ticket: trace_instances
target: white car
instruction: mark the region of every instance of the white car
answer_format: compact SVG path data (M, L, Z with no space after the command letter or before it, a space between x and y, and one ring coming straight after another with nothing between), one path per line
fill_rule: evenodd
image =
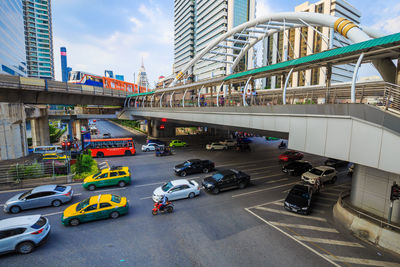
M232 147L237 145L237 141L232 139L227 139L223 141L220 141L220 143L229 147Z
M206 147L207 150L224 150L228 149L228 146L220 143L210 143L212 144L207 144Z
M326 166L318 166L320 167L315 167L313 168L309 171L302 174L301 179L305 182L314 185L316 182L319 177L322 183L330 182L334 184L337 178L337 172L334 168Z
M189 181L185 179L177 179L179 180L174 180L167 183L159 187L154 190L152 198L154 202L158 202L161 198L162 195L165 195L168 200L173 200L185 198L193 198L200 194L200 187L198 183L194 180Z
M148 152L151 151L155 151L157 147L161 148L165 146L164 145L160 145L155 143L148 143L150 144L142 145L142 151Z

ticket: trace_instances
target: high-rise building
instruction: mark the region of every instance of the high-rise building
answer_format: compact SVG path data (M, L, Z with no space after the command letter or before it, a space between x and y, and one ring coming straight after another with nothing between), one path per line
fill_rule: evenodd
M26 55L28 74L29 77L35 77L49 79L54 79L54 65L53 50L52 27L51 4L51 0L22 0L23 4L25 29L25 37Z
M137 84L142 87L144 87L148 88L149 86L149 84L146 71L144 65L143 58L142 60L142 64L138 74Z
M317 27L315 28L325 36L330 37L328 41L318 33L312 27L303 27L301 28L291 29L274 34L269 37L264 39L263 48L263 66L268 65L305 56L338 47L346 46L350 43L345 38L328 27ZM345 18L359 25L361 14L359 11L344 0L321 0L311 5L308 1L295 7L295 12L308 12L326 14ZM323 85L326 83L327 73L326 67L321 67L293 73L289 80L289 86L295 87L299 86L316 85ZM354 67L353 63L352 64L340 65L332 66L331 73L331 83L336 83L350 81L352 78ZM262 85L267 88L281 88L284 82L281 76L274 76L266 79Z
M70 70L69 69L67 65L67 52L65 47L61 47L60 50L61 60L61 64L62 80L63 82L67 82L68 80L68 74Z
M225 33L231 29L254 18L255 16L255 0L222 0L218 1L206 0L175 0L175 6L174 10L175 18L175 49L174 72L178 73L196 54L201 52L212 40ZM227 59L227 55L218 54L210 60L202 61L195 65L191 72L195 75L197 80L200 80L209 78L229 74L231 65L226 63ZM251 67L253 62L252 57L252 50L250 50L244 58L238 68L241 70ZM230 51L226 48L219 48L218 52L223 53L236 53L239 51Z
M1 35L0 42L0 74L5 74L22 76L26 76L26 60L24 36L24 26L22 2L19 0L2 0L0 3L0 31Z

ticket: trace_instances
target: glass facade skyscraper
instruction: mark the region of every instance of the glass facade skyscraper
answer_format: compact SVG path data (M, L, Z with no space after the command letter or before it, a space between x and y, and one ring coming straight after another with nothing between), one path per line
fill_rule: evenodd
M24 9L25 37L27 68L29 77L35 77L49 79L54 79L54 69L53 50L52 29L51 0L22 0Z
M0 0L0 5L0 74L6 74L22 76L26 76L26 59L24 37L24 27L22 3L21 0Z

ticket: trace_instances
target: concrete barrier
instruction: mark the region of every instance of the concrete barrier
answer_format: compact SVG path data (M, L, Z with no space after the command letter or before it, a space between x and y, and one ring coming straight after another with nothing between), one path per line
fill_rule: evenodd
M333 211L334 218L348 229L352 231L355 235L365 240L367 240L381 247L396 253L400 255L400 233L394 231L387 228L384 228L366 219L358 217L356 214L342 206L342 200L340 197L338 201L334 206Z

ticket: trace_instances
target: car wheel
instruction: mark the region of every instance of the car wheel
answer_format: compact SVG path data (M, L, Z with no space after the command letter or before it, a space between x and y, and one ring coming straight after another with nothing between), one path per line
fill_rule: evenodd
M172 206L168 206L166 209L166 210L168 213L172 213L173 211L173 207Z
M35 246L32 242L28 241L26 241L17 245L16 250L18 253L23 254L28 254L32 252L34 250Z
M188 174L184 171L182 171L180 174L180 176L184 177Z
M60 200L55 200L52 202L52 206L54 207L58 207L62 204Z
M104 153L100 152L99 151L96 155L97 158L103 158L104 157Z
M239 188L242 189L244 189L246 187L246 183L244 182L240 182L239 184Z
M337 176L334 176L331 180L330 182L333 184L336 182L337 178Z
M13 206L10 208L10 212L14 214L19 213L21 210L22 209L18 206Z
M203 173L208 173L209 171L209 169L208 168L204 168L203 171Z
M188 199L189 197L191 199L195 197L195 193L193 192L192 192L188 195Z
M144 151L149 152L149 148L145 148L147 149Z
M212 191L214 194L218 194L220 192L219 187L218 189L217 187L212 190Z
M119 217L119 213L116 211L114 211L110 213L110 218L115 219Z
M96 186L92 184L88 186L88 190L93 191L96 189Z
M125 156L131 156L132 155L131 151L125 151Z
M124 181L120 181L118 184L118 186L123 187L127 186L126 185L126 182Z
M73 218L75 219L71 219L69 222L70 225L72 226L76 226L80 224L80 223L79 219Z
M153 210L152 211L152 215L157 215L157 211Z

